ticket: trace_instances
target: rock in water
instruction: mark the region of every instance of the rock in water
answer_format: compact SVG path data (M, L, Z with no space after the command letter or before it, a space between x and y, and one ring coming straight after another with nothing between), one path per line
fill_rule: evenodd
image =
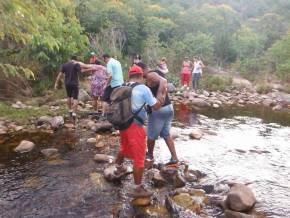
M225 210L225 218L255 218L255 216L243 213L233 211L229 210Z
M91 98L87 92L83 89L79 89L79 96L78 97L79 101L86 102L90 100L91 100Z
M117 176L114 175L114 172L116 169L115 165L113 165L109 167L104 170L104 175L105 179L107 179L109 181L113 181L123 179L121 178L128 174L132 172L133 171L126 166L127 167L127 171Z
M99 132L110 131L112 130L113 126L112 124L107 121L100 123L98 123L95 125L93 130L97 133Z
M46 158L49 158L56 155L57 153L58 155L58 149L54 148L50 148L46 149L42 149L41 152Z
M167 209L170 213L172 216L173 217L180 217L179 214L181 210L181 207L174 202L169 196L166 196L165 203L165 205Z
M150 205L151 201L151 198L149 197L146 197L142 198L137 198L132 200L132 204L135 206L146 206Z
M200 130L196 129L197 130L192 130L192 131L189 136L190 136L190 138L194 139L198 139L198 140L202 138L203 134Z
M89 138L88 140L87 138L87 143L89 144L93 144L92 145L97 143L97 142L96 138Z
M180 188L185 186L186 184L186 182L184 178L177 172L174 176L173 180L173 184L175 188Z
M32 142L24 140L22 140L18 146L13 150L16 152L23 153L30 152L35 146L36 145Z
M243 184L234 184L231 188L229 194L228 192L227 198L226 200L228 204L230 209L234 211L241 212L246 212L250 210L255 204L256 203L256 199L253 193L250 188Z
M109 162L109 163L113 162L114 157L112 156L111 156L104 154L97 154L94 156L94 160L97 162Z
M166 185L166 181L160 173L159 170L155 169L154 169L150 170L152 171L152 176L150 177L152 177L152 181L155 187L162 187ZM155 170L153 171L151 170Z
M106 145L105 144L104 142L99 142L95 144L95 147L98 148L102 148Z
M53 129L57 129L64 124L64 118L61 116L55 116L57 117L53 117L50 122L51 126Z

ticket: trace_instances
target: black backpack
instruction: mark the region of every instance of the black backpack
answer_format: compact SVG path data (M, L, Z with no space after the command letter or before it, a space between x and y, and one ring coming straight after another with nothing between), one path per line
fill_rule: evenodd
M132 112L131 101L131 97L133 88L141 84L137 83L132 83L134 84L128 84L115 88L111 94L110 98L111 102L107 114L107 119L112 125L113 123L114 128L118 130L122 130L126 129L130 126L134 119L138 120L141 124L144 124L144 121L139 117L138 116L139 113L145 105L144 103L141 108L136 112L134 113Z

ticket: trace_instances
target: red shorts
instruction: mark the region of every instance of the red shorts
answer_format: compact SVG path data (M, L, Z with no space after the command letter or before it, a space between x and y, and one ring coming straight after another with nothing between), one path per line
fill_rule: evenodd
M190 74L186 74L182 73L181 76L181 84L183 87L186 83L187 86L190 86Z
M134 167L139 168L143 168L144 166L145 159L146 153L146 134L145 129L141 126L140 126L133 122L127 129L123 130L120 131L120 139L121 145L120 152L126 157L134 161Z

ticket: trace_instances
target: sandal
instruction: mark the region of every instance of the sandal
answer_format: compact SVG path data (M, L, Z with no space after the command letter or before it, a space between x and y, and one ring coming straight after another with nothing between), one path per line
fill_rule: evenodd
M179 165L179 161L178 160L170 159L170 161L165 164L165 166L177 168Z

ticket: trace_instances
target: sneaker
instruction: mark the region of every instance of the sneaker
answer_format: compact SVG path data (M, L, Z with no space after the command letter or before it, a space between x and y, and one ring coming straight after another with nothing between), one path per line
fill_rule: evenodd
M142 185L141 185L136 188L132 188L132 189L128 191L128 196L131 197L136 198L149 197L153 195L155 193L147 189Z
M113 174L114 177L118 178L122 176L126 173L127 173L127 167L123 165L119 166L116 165L116 169Z
M150 153L146 152L146 161L150 162L154 162L154 158L150 155L148 154Z
M170 159L170 161L165 164L166 166L171 167L178 167L179 165L179 161L177 160Z

